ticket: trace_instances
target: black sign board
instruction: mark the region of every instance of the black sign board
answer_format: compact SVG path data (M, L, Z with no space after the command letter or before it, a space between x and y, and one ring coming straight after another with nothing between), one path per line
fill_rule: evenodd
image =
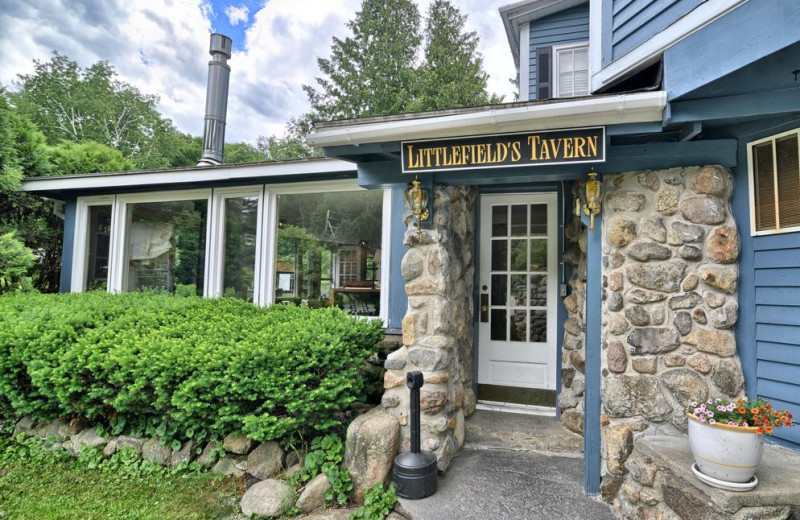
M426 172L519 166L529 166L597 162L605 162L605 127L540 131L447 139L402 142L402 173Z

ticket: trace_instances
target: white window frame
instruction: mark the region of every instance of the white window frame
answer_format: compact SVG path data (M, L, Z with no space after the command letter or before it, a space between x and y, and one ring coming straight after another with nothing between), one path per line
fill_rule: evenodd
M587 95L591 93L591 65L589 62L589 41L584 41L552 46L552 71L551 76L553 84L553 90L554 98L561 98L568 99L572 97L581 97L573 95L565 97L560 93L561 87L559 79L559 53L566 50L570 50L586 48L587 52Z
M260 267L262 260L262 244L264 220L264 185L255 185L255 186L214 188L212 198L212 208L213 232L207 242L212 242L211 253L208 257L208 268L205 285L208 289L206 292L209 297L221 297L223 292L224 274L224 254L226 233L225 228L225 201L230 198L253 197L258 197L256 248L254 271L253 303L257 302L259 288L261 283L260 278L262 274Z
M263 224L261 235L263 253L261 265L263 269L261 278L259 305L265 306L274 303L274 297L277 250L277 218L277 195L305 194L367 190L359 186L356 179L346 179L344 180L308 182L265 186ZM391 190L383 189L383 197L381 238L380 299L380 311L378 317L365 319L381 319L386 327L388 324L388 318L390 271L389 267L391 236Z
M89 219L91 207L100 206L112 206L112 225L111 229L112 237L114 232L113 218L115 195L104 195L102 196L93 196L81 197L77 198L74 232L70 292L84 292L89 268L87 246L89 242L90 224ZM111 244L109 244L109 261L108 272L110 278L111 266Z
M128 233L127 212L129 203L146 203L169 202L206 199L208 205L207 214L206 242L204 272L204 284L203 297L209 296L209 262L213 240L212 233L213 216L211 204L212 200L212 189L204 189L156 192L117 195L116 203L113 209L112 218L112 229L109 274L108 292L127 292L125 280L126 276L127 237Z
M750 205L750 224L751 236L759 236L793 232L800 232L800 226L781 228L780 224L778 200L778 193L779 187L776 178L774 187L775 195L776 229L758 231L756 228L755 176L753 160L753 148L758 145L772 141L773 171L773 175L776 175L777 167L776 141L782 138L793 134L797 136L799 150L800 148L800 127L754 141L747 143L748 182Z

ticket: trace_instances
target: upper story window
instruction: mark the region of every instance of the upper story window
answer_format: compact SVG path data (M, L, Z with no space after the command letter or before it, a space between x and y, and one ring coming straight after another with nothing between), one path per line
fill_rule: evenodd
M554 94L557 98L567 97L584 96L589 94L589 87L588 44L580 43L553 47L553 78L555 82Z
M748 159L751 205L751 229L753 234L768 234L793 231L800 231L800 157L798 153L800 146L800 128L748 143Z

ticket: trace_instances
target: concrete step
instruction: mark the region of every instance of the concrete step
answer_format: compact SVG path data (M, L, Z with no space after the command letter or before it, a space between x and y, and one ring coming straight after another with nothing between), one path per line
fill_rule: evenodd
M482 410L477 410L465 423L465 449L494 449L531 452L567 456L582 457L583 447L583 437L567 430L553 417Z

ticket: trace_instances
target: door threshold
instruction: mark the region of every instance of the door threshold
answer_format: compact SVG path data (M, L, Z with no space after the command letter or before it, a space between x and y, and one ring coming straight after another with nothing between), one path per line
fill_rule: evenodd
M479 400L476 405L476 409L490 411L496 411L500 412L533 415L552 417L556 417L556 409L551 407L538 406L534 405L527 405L515 403L497 402L493 401Z

